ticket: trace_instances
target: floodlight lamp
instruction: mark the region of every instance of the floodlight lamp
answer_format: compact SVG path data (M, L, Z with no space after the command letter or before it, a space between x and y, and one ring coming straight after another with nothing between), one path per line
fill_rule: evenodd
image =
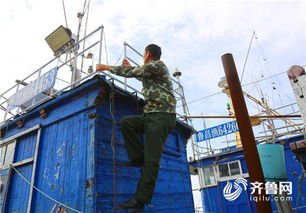
M69 48L75 44L75 40L73 37L73 35L70 29L66 28L61 25L60 27L59 27L55 30L49 35L45 38L46 41L54 53L54 55L59 55L65 53Z

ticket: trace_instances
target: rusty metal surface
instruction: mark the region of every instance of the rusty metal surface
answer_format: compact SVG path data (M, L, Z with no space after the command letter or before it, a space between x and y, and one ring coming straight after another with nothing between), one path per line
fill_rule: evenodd
M221 58L223 65L234 108L236 115L237 123L240 130L240 134L244 153L250 177L251 182L257 181L263 183L265 182L263 173L257 149L255 140L250 121L249 116L238 75L232 54L229 53L222 56ZM265 201L262 199L256 203L257 212L261 212L266 213L272 212L271 205L269 201ZM260 195L255 192L254 197L268 196L264 192Z
M306 147L306 140L302 140L304 141L301 141L293 143L290 144L290 148L292 151L300 149L305 149Z

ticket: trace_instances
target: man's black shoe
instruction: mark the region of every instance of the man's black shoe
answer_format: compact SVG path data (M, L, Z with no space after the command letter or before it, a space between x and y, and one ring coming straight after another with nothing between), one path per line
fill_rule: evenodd
M144 210L144 205L145 207L144 203L141 202L133 198L123 203L118 205L119 207L119 209L129 209L137 211L141 211Z
M130 162L120 163L116 163L117 166L134 167L142 167L144 166L144 162L142 161L128 161Z

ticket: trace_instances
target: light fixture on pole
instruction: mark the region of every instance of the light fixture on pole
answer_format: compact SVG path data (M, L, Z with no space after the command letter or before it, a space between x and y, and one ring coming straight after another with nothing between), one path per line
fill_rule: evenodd
M56 56L61 54L66 53L69 48L75 45L75 35L73 34L72 33L70 29L66 28L61 25L49 35L45 38L46 41Z

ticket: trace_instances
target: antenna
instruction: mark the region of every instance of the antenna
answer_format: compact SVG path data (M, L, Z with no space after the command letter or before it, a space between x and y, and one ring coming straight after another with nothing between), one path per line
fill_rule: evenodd
M67 17L66 13L64 0L62 0L63 9L66 26L67 29L68 27Z
M251 46L253 42L254 37L256 38L258 38L254 36L256 35L255 33L255 29L253 32L249 46L246 57L243 68L240 82L242 82L244 74L244 73L246 66L248 58L250 52Z

